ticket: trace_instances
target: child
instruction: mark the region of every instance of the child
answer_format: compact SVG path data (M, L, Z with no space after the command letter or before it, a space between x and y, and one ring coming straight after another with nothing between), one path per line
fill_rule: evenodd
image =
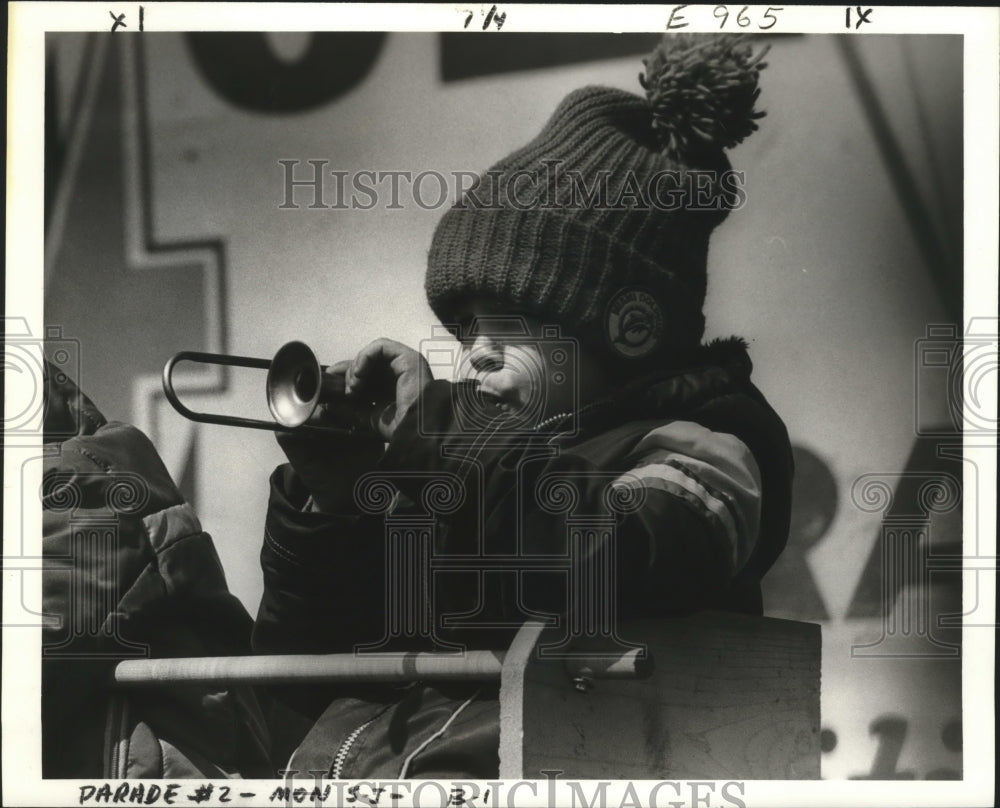
M283 435L282 445L292 462L274 472L262 557L266 588L254 631L259 652L349 651L362 643L383 648L432 646L505 647L515 627L534 614L564 616L587 606L579 598L602 597L615 616L668 616L710 608L761 613L760 579L784 547L790 518L791 454L785 427L750 381L751 364L742 341L734 338L701 346L709 234L743 198L724 152L755 129L758 70L765 65L735 36L669 35L645 62L646 99L615 89L587 87L569 94L535 140L495 165L441 220L431 243L425 286L431 308L461 339L460 382L431 381L428 365L416 350L383 338L330 369L348 397L373 397L388 380L392 403L381 415L378 435L361 433L326 440ZM414 685L403 689L372 687L278 694L313 724L290 760L299 772L320 769L335 777L496 777L498 712L496 687ZM433 520L431 554L512 558L511 569L435 571L416 600L430 612L429 633L404 636L387 628L394 592L387 570L386 510L391 516ZM517 559L532 555L586 562L580 554L613 553L615 576L601 592L568 592L565 570L517 570ZM613 518L614 536L569 549L566 520L569 513ZM379 514L363 500L371 472L390 482L397 496ZM427 505L426 485L434 479L458 486L452 502ZM545 487L555 481L574 488L572 506Z

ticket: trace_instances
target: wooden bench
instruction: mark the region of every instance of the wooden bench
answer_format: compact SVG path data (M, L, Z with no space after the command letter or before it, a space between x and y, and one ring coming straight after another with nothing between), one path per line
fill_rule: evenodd
M626 650L602 640L579 642L569 649L557 650L558 637L538 623L525 623L507 652L472 651L461 654L352 654L133 660L118 663L114 679L119 687L144 687L178 683L234 682L256 684L455 679L478 680L501 679L500 778L545 779L544 770L560 770L560 777L586 779L808 779L820 777L820 631L817 625L726 613L709 612L683 618L624 622L619 637L642 646Z

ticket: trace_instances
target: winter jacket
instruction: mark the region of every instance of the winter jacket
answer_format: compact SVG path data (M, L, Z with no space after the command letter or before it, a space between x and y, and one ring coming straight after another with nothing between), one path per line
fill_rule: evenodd
M120 692L111 686L113 668L122 659L249 654L251 619L239 601L228 592L219 557L193 511L177 491L151 442L135 427L108 421L67 377L48 366L46 374L42 503L43 514L43 602L46 624L42 631L42 745L44 778L99 778L264 777L273 774L265 715L255 692L246 687L175 686Z
M261 556L265 588L253 635L255 652L347 652L361 645L382 649L451 646L504 648L525 618L541 615L567 620L587 609L573 585L575 566L588 563L615 570L614 583L602 596L614 600L619 618L679 615L710 608L761 614L760 580L785 546L789 525L792 470L791 451L785 427L750 380L751 364L742 341L729 340L708 345L685 371L638 379L609 398L551 420L529 434L510 435L502 412L470 411L471 392L460 384L432 382L406 416L375 469L359 469L354 508L338 514L314 513L306 489L287 464L274 472ZM294 749L288 765L298 771L321 770L338 777L496 777L499 715L496 686L434 686L417 682L405 686L275 690L273 695L316 724ZM421 592L431 633L400 632L392 600L400 591ZM430 560L422 566L424 581L404 581L399 570L400 542L419 543L419 526L429 525ZM482 572L497 556L506 559L499 569Z

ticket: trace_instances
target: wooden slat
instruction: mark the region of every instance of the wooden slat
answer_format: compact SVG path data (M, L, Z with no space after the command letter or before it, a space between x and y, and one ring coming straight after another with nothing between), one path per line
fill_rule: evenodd
M524 728L524 675L533 658L538 640L544 630L544 624L532 621L522 626L508 650L501 677L500 708L499 776L504 779L520 779L523 768Z

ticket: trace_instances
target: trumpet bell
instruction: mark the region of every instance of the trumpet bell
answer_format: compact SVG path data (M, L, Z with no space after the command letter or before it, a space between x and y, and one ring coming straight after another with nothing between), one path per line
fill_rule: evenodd
M285 427L294 428L306 423L313 415L320 401L322 389L322 369L313 351L304 342L292 341L281 347L272 360L267 376L266 389L268 407L275 421Z

